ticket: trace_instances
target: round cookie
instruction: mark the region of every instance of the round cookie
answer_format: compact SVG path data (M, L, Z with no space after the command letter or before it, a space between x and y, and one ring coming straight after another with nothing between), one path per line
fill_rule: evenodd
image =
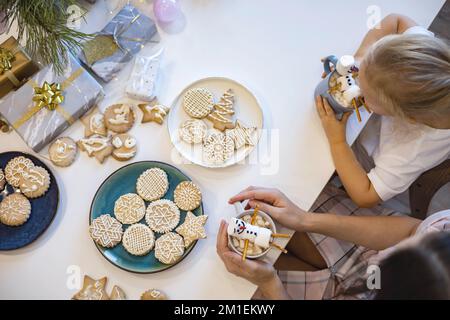
M186 92L184 96L184 109L190 117L198 119L202 119L209 115L213 109L214 101L212 93L208 90L204 88L194 88Z
M20 180L20 189L23 194L27 197L32 199L41 197L46 193L49 188L50 184L50 176L48 172L42 167L36 166L30 167L32 168L25 169Z
M0 167L0 191L3 190L6 184L6 179L3 171Z
M202 195L200 190L197 185L190 181L182 181L176 188L174 192L174 201L177 206L181 209L185 211L191 211L199 207L202 199Z
M140 256L145 255L152 250L155 242L155 238L152 230L147 226L143 224L134 224L127 228L123 236L122 243L126 251L133 255Z
M121 242L123 233L122 224L108 214L100 216L93 220L89 228L89 232L91 237L95 242L101 246L106 248L110 248L114 247Z
M121 223L126 224L131 224L139 222L143 218L145 214L145 203L143 199L138 195L133 193L129 193L121 196L115 203L114 209L114 213L116 217Z
M25 169L26 169L30 168L34 166L33 162L29 159L22 156L21 156L14 158L9 161L5 168L5 176L8 183L14 187L18 188L20 185L20 180Z
M205 137L208 129L206 124L201 120L195 119L191 119L186 121L181 125L180 132L180 138L184 141L189 144L197 144L202 143Z
M143 300L168 300L168 299L167 295L163 292L157 289L152 289L148 290L142 294L140 299Z
M234 141L230 137L220 132L213 132L208 135L204 142L203 147L203 155L205 159L208 163L219 165L224 163L234 155L234 148L235 150Z
M134 113L131 106L127 104L117 104L109 107L105 110L104 117L105 124L108 129L116 133L124 133L129 131L132 127L135 121Z
M182 237L175 233L171 232L161 236L161 237L156 240L155 245L155 256L161 263L166 264L173 264L181 258L184 253L184 242Z
M167 175L162 169L156 168L151 168L142 173L138 179L136 186L137 192L144 200L148 201L152 201L160 199L165 195L169 187L169 183Z
M127 161L135 157L137 150L137 143L135 138L130 135L125 133L126 134L119 134L112 137L112 144L114 148L112 155L116 160L121 161Z
M72 139L68 137L62 137L55 140L49 147L49 157L53 164L60 167L67 167L71 165L75 160L78 150L76 142Z
M26 197L19 193L14 193L7 196L0 204L0 222L6 225L11 226L19 226L24 224L28 220L31 213L31 205L29 201Z
M166 233L172 231L178 224L180 220L180 212L178 208L172 201L165 199L153 202L149 205L146 211L145 219L147 223L153 231L160 233Z

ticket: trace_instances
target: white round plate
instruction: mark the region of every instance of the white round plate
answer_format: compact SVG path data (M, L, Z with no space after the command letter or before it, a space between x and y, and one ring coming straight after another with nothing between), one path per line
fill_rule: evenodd
M191 162L204 167L213 168L221 168L230 166L242 161L256 148L257 143L253 146L247 146L235 151L234 156L221 164L213 164L206 161L203 156L203 149L202 144L192 145L185 142L179 137L179 128L185 121L191 119L184 110L183 103L184 94L189 90L195 88L205 88L211 91L217 103L220 98L228 89L233 89L235 101L234 107L235 111L234 119L239 121L244 125L250 127L257 127L258 129L255 135L256 141L259 142L263 127L263 112L257 99L251 91L241 84L231 79L219 77L209 77L194 82L188 86L177 96L172 104L168 119L168 128L170 137L173 144L179 153L186 159ZM202 119L208 127L209 131L214 130L213 125L208 119Z

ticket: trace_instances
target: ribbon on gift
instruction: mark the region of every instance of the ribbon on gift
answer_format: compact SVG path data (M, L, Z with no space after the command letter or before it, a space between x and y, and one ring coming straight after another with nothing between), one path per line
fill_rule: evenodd
M19 87L21 83L19 80L11 70L12 68L12 63L14 62L16 53L20 50L17 48L11 51L11 50L4 48L0 47L0 75L1 75L5 74L15 87Z
M48 84L46 81L42 87L41 87L32 79L28 81L28 84L34 88L35 94L32 100L37 103L32 107L19 119L13 124L13 128L18 128L21 126L34 116L38 112L45 108L52 112L58 112L69 124L73 124L75 121L70 113L69 113L60 105L64 100L62 93L65 89L71 85L73 81L79 77L84 71L84 69L80 67L73 73L61 84Z

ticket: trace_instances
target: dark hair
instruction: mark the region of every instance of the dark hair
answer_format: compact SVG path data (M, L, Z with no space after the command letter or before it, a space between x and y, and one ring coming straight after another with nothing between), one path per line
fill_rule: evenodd
M393 253L380 263L381 275L381 288L375 296L375 300L411 300L428 299L445 300L450 299L450 233L446 232L437 232L425 236L415 247L400 249Z

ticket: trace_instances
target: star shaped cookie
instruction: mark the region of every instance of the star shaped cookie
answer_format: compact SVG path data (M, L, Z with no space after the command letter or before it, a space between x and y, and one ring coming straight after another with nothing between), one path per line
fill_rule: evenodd
M165 116L167 115L170 109L167 107L160 104L159 104L157 100L153 100L151 103L139 104L138 106L141 110L143 112L143 116L142 123L155 122L161 125L164 121Z
M204 226L207 220L208 216L207 215L195 216L192 212L188 211L184 223L179 226L175 231L184 237L184 243L186 248L190 246L195 240L202 239L206 238L206 232Z
M95 280L90 277L85 275L83 283L83 286L80 291L75 294L72 298L74 300L109 300L108 296L105 289L107 279L108 278L104 277L98 280Z

